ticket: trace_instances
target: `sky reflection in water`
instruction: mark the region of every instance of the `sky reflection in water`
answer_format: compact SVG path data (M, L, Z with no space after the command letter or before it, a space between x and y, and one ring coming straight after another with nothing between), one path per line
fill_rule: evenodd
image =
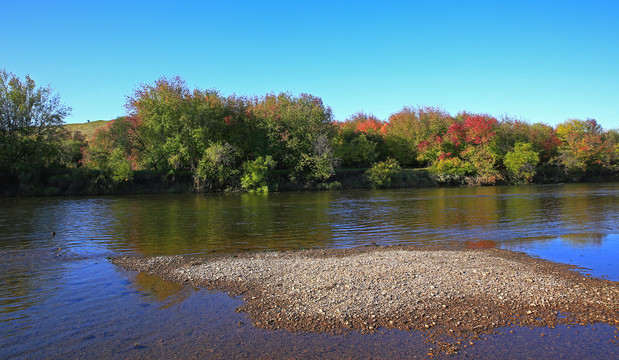
M421 189L408 190L284 193L263 195L235 194L137 196L94 198L46 198L0 199L0 343L11 356L43 356L55 351L59 354L79 354L95 344L105 350L111 342L130 348L133 340L176 334L181 338L185 327L198 326L187 319L174 321L184 324L157 332L148 326L140 327L146 318L165 318L168 310L174 311L212 299L209 295L198 301L194 290L142 274L129 275L109 264L106 257L119 254L161 255L284 249L349 247L372 244L463 244L470 248L500 247L589 268L592 275L619 281L619 267L615 262L619 255L619 183L547 186ZM209 336L219 336L214 326ZM223 325L229 318L218 318Z

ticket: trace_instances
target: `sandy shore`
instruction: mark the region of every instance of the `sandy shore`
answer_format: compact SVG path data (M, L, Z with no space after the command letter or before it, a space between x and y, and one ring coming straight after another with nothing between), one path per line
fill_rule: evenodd
M572 270L571 266L542 260L519 253L496 249L476 250L451 250L410 247L340 249L236 254L206 257L170 256L146 258L128 257L113 259L114 263L126 269L158 275L169 280L226 291L233 295L243 295L246 302L239 310L247 313L255 326L273 329L286 329L291 331L338 332L349 330L378 331L382 328L425 331L429 340L439 343L447 339L446 351L456 351L463 341L469 342L481 334L506 326L554 326L558 324L581 324L604 323L619 327L619 283L584 276Z

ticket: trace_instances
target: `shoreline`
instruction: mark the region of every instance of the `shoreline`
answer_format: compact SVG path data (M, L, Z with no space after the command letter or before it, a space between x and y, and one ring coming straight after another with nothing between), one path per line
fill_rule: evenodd
M114 264L125 269L156 275L164 279L189 285L223 291L233 296L242 296L245 302L237 311L247 313L254 326L267 329L282 329L293 332L318 332L345 333L349 331L376 332L382 329L420 330L429 342L438 343L443 352L455 353L462 344L505 327L522 326L551 328L559 324L580 325L603 323L619 328L619 282L589 277L574 271L574 266L547 261L521 253L498 249L484 249L478 250L412 246L362 247L348 249L326 249L230 254L201 257L192 256L122 257L111 259Z
M232 190L199 191L195 189L193 175L188 172L180 172L173 175L169 175L147 170L135 171L131 180L118 183L112 182L107 174L101 171L83 168L68 168L64 169L48 169L39 174L39 183L30 185L29 190L23 190L17 178L0 173L0 198L39 197L52 197L130 195L219 193L247 193L239 188ZM447 180L440 180L438 176L429 172L427 168L403 168L393 178L390 184L379 189L451 188L456 187L499 186L523 186L506 180L490 184L480 183L476 176L451 177ZM356 169L339 169L328 181L320 183L308 182L294 182L281 179L274 180L272 192L352 190L376 190L365 178L366 167ZM619 182L619 173L589 174L578 179L567 176L554 177L546 176L526 186L537 186L567 184L608 183Z

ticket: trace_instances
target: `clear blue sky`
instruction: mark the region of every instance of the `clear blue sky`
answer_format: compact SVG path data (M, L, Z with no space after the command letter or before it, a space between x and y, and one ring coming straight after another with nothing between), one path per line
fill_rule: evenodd
M152 83L160 76L182 76L192 88L216 88L226 95L261 95L271 92L309 93L321 97L333 110L336 119L343 120L358 111L371 112L383 120L406 105L437 105L454 114L462 110L487 113L497 116L506 114L532 122L542 122L554 125L570 118L595 118L607 129L619 127L619 1L542 1L333 1L143 1L3 1L0 14L0 67L23 77L28 73L40 85L50 84L74 111L68 122L113 118L124 114L124 99L141 83Z

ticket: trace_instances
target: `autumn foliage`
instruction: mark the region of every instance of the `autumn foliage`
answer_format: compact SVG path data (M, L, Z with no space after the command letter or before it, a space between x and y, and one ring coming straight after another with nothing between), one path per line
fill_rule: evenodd
M118 188L130 189L136 170L159 177L162 183L174 183L177 176L193 182L194 189L200 191L239 190L264 192L283 184L297 184L297 189L310 188L332 189L340 187L343 173L360 174L366 187L399 186L406 183L407 168L424 168L428 184L485 185L504 183L534 183L576 181L619 175L619 130L604 130L594 119L570 119L554 127L543 123L531 123L508 117L497 118L489 114L464 112L453 115L438 107L422 106L406 106L382 120L370 113L358 112L343 121L336 121L330 108L318 97L308 94L274 93L251 97L231 95L225 96L215 89L190 89L182 78L160 78L153 83L140 85L126 99L126 115L109 122L87 138L78 132L71 133L63 127L62 120L71 112L49 88L38 88L28 76L23 81L2 69L0 75L0 102L3 106L0 118L0 179L9 193L38 193L37 184L47 187L44 194L77 193L109 193ZM55 175L45 186L42 175L45 171L62 169L67 174Z
M452 116L443 110L431 107L404 107L401 111L392 114L385 123L376 118L366 119L355 116L339 125L339 148L353 147L345 151L346 159L354 159L357 165L388 158L396 159L400 164L411 167L429 167L439 181L448 183L487 184L518 182L550 181L579 180L586 176L605 175L618 172L618 136L615 130L605 132L595 120L568 120L555 128L542 123L531 124L507 117L500 120L490 115L464 112ZM384 144L379 152L371 152L361 139L369 133L373 134L372 145Z
M591 175L615 174L619 167L619 136L615 130L605 131L593 120L569 120L554 128L542 123L533 124L507 117L499 119L488 114L462 112L454 116L442 109L434 107L404 107L385 120L363 112L356 113L344 121L334 121L330 108L317 97L306 94L296 96L289 93L271 94L253 98L221 95L217 90L190 90L181 78L161 78L151 85L141 85L127 100L127 116L116 120L97 132L83 151L83 164L88 167L117 170L119 179L126 170L153 170L172 175L180 171L193 172L198 187L202 190L268 188L268 177L274 174L289 181L320 183L329 181L338 168L378 168L376 164L389 164L396 172L401 167L428 168L439 183L472 184L521 183L575 180Z

